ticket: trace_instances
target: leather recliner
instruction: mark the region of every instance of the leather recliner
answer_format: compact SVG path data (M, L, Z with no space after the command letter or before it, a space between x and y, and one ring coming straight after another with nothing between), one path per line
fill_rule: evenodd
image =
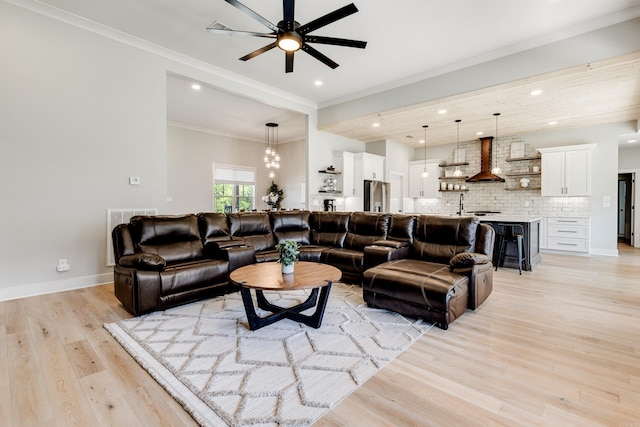
M397 258L377 265L365 271L363 276L363 297L369 306L383 308L413 317L419 317L434 323L444 329L468 309L474 309L484 302L492 291L493 280L491 259L495 237L495 231L491 226L480 224L478 217L442 217L425 215L417 218L414 237L408 252L408 257Z

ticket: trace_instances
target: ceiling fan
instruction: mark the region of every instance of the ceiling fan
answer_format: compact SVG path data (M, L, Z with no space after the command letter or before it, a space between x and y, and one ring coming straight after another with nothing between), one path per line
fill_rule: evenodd
M294 52L302 50L333 69L339 66L338 64L308 44L313 43L359 48L365 49L367 42L340 38L317 36L308 34L314 31L357 12L357 7L352 3L314 20L304 25L300 25L294 18L295 0L283 0L283 19L275 25L243 4L236 0L225 0L225 1L253 18L272 31L265 33L235 30L215 22L206 29L213 33L251 36L276 39L275 41L240 58L241 61L246 61L277 47L285 51L285 67L286 73L293 72Z

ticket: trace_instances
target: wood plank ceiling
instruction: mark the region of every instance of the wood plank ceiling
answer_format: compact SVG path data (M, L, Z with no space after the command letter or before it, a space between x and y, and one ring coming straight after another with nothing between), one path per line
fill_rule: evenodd
M429 124L427 139L428 146L455 143L457 134L455 120L462 119L460 130L460 141L468 141L478 138L477 132L483 131L485 136L494 136L496 127L494 113L501 113L498 123L499 136L521 135L551 130L552 127L565 129L585 127L594 125L638 120L640 116L640 52L620 57L579 66L479 90L434 100L417 105L370 115L322 126L321 130L330 132L365 142L370 142L388 139L411 146L421 146L420 141L424 136L422 125ZM540 95L534 96L530 93L537 88L543 91ZM440 109L447 109L447 114L438 114ZM380 123L379 127L372 127L373 123Z

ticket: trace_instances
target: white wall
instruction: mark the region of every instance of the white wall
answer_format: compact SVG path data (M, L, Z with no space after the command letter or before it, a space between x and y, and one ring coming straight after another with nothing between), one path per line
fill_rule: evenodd
M107 208L163 207L166 190L165 103L165 72L151 56L130 47L0 2L0 55L3 64L0 68L0 141L2 148L0 171L2 209L0 259L0 299L102 282L111 281L110 269L106 267L106 212ZM72 269L63 273L55 272L58 259L67 259ZM128 176L140 176L141 186L128 186Z
M172 146L171 157L176 156L176 163L168 156L166 110L166 73L179 73L254 99L315 116L315 107L304 100L192 60L117 32L100 27L101 34L91 31L92 24L44 5L37 6L44 13L62 17L65 22L0 1L0 55L2 62L0 69L0 141L2 148L0 167L2 214L0 222L0 300L85 286L112 281L112 269L106 266L107 230L106 211L110 208L158 208L161 213L206 210L210 205L210 187L206 196L188 191L181 193L193 179L204 179L202 186L211 186L211 162L192 176L179 176L182 167L178 162L189 160L189 154ZM56 271L58 259L68 259L71 269L63 274ZM305 153L295 155L302 160L296 166L306 174ZM139 176L142 185L129 186L129 176ZM313 132L309 139L312 144L317 136ZM170 206L166 201L168 196L175 200ZM265 177L260 189L269 183Z

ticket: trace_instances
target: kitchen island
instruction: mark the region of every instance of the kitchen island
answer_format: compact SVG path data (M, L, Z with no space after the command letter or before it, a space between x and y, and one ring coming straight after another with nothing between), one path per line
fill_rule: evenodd
M540 230L542 218L536 216L498 214L478 216L481 223L485 223L491 225L498 232L498 224L519 224L523 226L524 234L524 249L526 258L524 262L524 269L527 271L532 271L532 267L540 262ZM515 245L508 245L506 253L506 258L504 262L504 267L518 269L517 256ZM497 266L499 247L497 235L494 247L493 260L493 264Z

